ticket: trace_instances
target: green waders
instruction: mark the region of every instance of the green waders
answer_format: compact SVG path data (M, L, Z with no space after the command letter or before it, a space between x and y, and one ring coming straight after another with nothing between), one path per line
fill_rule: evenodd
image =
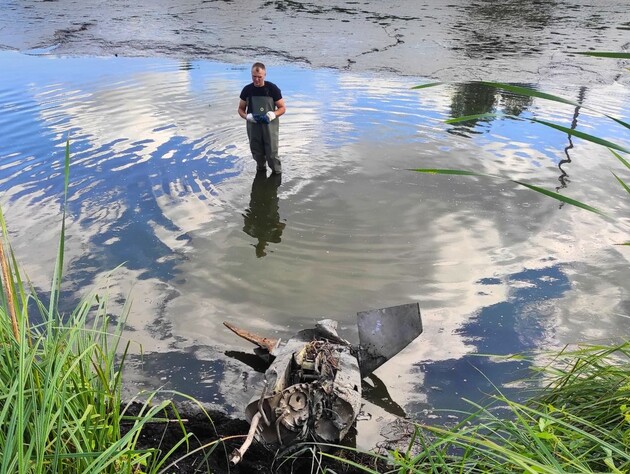
M251 153L257 164L257 170L265 170L267 164L274 173L281 173L281 163L278 157L279 127L279 119L277 118L268 124L247 122L247 132L249 140ZM248 113L263 115L270 111L275 111L275 104L272 97L264 96L253 96L249 98Z

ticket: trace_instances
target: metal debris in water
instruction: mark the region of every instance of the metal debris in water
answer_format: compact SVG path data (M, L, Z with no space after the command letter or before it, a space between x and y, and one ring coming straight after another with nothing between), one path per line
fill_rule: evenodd
M233 332L258 346L256 351L260 356L274 358L265 374L265 385L260 396L252 399L244 410L250 423L250 429L246 440L241 447L233 452L230 460L234 465L240 461L254 438L269 447L285 447L304 440L329 443L339 443L352 427L361 408L361 379L391 358L417 337L422 331L419 304L415 303L359 313L358 322L360 343L356 348L337 334L337 322L329 319L319 321L313 329L302 330L284 344L280 340L262 337L228 323L223 323Z

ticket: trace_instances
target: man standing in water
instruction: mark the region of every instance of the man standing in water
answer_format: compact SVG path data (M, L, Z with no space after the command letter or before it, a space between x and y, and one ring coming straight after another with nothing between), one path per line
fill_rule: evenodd
M281 163L278 157L279 125L278 117L284 114L286 110L280 89L273 82L265 81L266 69L263 63L255 62L251 69L252 82L243 88L241 92L238 110L239 115L247 121L247 132L253 157L257 164L257 171L265 171L268 164L273 174L281 174Z

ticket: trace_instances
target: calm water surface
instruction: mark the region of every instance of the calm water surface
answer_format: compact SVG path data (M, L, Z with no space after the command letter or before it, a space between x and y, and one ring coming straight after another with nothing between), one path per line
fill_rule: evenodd
M503 119L446 126L444 119L473 113L500 112L545 119L630 146L629 132L604 117L601 112L630 120L630 90L618 84L585 87L550 84L541 88L585 105L579 107L523 98L473 83L448 84L423 90L411 90L421 79L285 66L271 67L267 77L281 86L289 109L281 124L282 181L255 176L255 164L249 154L244 122L236 114L239 90L249 79L249 65L147 58L63 58L0 51L0 190L16 253L34 284L45 291L52 273L60 226L65 140L70 138L71 160L65 290L70 302L94 286L108 293L115 313L126 299L132 302L126 336L134 342L127 380L129 393L163 386L185 392L237 414L261 388L262 375L252 367L251 347L221 326L224 319L269 336L286 338L324 316L339 320L345 336L355 341L355 312L418 301L426 332L366 383L366 410L378 423L395 414L419 418L448 416L441 409L465 407L462 397L481 401L494 383L507 390L513 389L527 364L477 356L481 354L502 355L577 342L629 337L628 249L614 245L630 239L630 200L609 171L629 176L606 149L531 122ZM610 220L543 197L504 179L433 176L410 172L409 168L465 168L522 180L587 202L610 213ZM374 431L364 429L362 443L373 442Z

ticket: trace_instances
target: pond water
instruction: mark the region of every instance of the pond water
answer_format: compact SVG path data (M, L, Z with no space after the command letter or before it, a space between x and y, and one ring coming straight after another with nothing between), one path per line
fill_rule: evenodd
M449 418L445 410L466 408L463 397L480 402L496 385L509 392L517 389L527 363L478 356L482 354L504 355L584 341L607 341L630 336L629 253L620 243L630 240L630 200L610 171L630 180L628 172L605 148L526 120L488 119L447 126L447 118L491 111L548 120L630 147L630 133L602 114L630 121L630 89L622 82L578 84L553 82L528 85L576 101L581 107L522 97L473 82L456 82L419 90L410 87L429 80L395 73L339 70L281 63L269 68L268 79L281 86L289 111L281 120L282 179L256 177L243 122L236 113L239 91L249 80L249 62L201 59L59 56L40 51L0 51L0 190L15 252L32 281L45 292L52 274L61 220L65 143L70 140L71 163L67 229L65 293L70 303L94 286L109 294L113 312L119 312L124 300L132 301L126 336L134 342L126 379L128 393L164 386L187 393L237 415L261 387L262 376L247 344L221 326L225 320L264 335L286 338L324 316L339 320L343 336L356 341L355 312L411 302L420 303L425 333L365 383L366 409L373 421L359 423L359 443L370 446L382 421L404 414L417 419ZM505 179L419 174L412 168L460 168L507 177L557 191L607 211L608 218L554 201Z

